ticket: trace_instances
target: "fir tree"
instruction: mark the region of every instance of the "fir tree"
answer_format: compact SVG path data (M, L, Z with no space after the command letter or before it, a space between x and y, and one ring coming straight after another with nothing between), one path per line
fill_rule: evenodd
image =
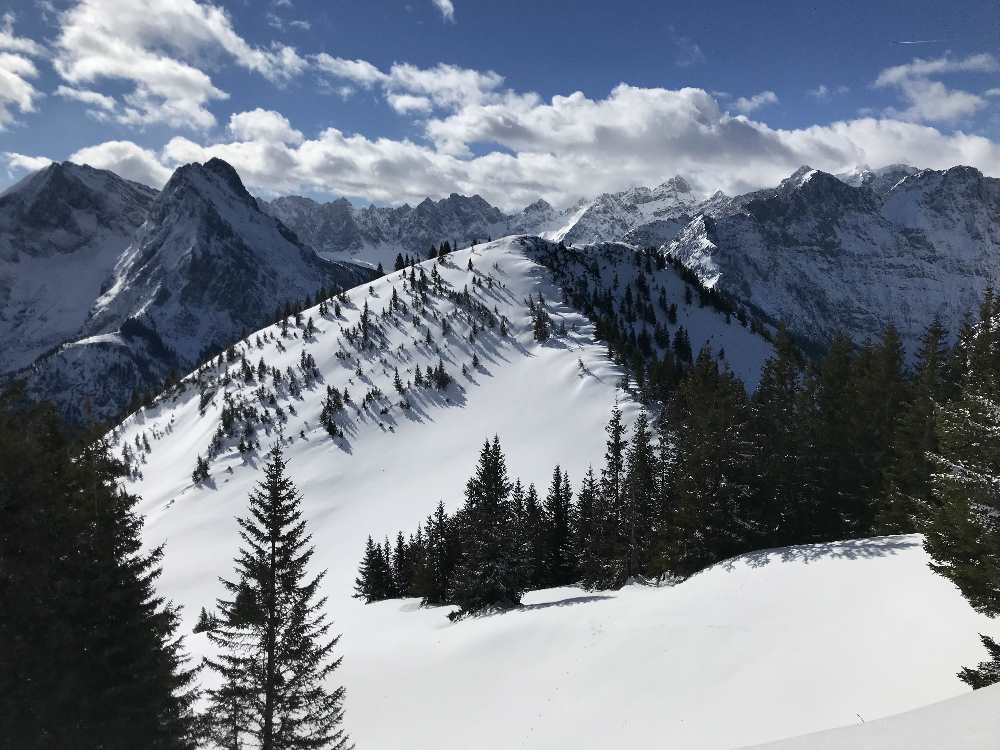
M571 584L575 579L574 552L572 546L572 501L568 478L557 465L554 470L552 480L546 498L544 507L545 523L545 586L562 586Z
M460 606L460 614L471 613L494 607L504 608L519 605L522 592L522 581L509 499L511 486L507 476L506 463L498 438L494 437L492 444L488 441L483 445L475 472L466 485L466 499L462 514L463 550L456 572L453 590L453 601Z
M82 447L73 443L55 412L48 406L25 406L17 390L0 395L0 596L0 721L2 746L23 749L100 747L109 750L195 748L194 678L177 633L179 614L153 590L161 569L162 547L144 551L141 543L142 517L134 510L139 498L122 490L119 481L125 470L101 441Z
M344 688L328 689L325 684L341 662L333 653L340 636L331 637L323 609L327 600L318 594L325 571L309 579L307 569L314 551L301 512L301 497L287 474L281 450L275 446L264 469L264 478L250 496L249 515L239 519L243 544L235 561L236 580L219 579L232 598L218 600L220 623L208 636L220 653L205 663L222 677L222 687L209 693L221 716L234 700L246 716L245 731L262 749L348 747L348 740L342 728Z
M931 567L954 583L976 611L994 617L1000 614L1000 485L1000 333L997 328L992 294L987 294L981 307L979 323L961 346L965 351L966 369L958 398L936 409L936 430L940 448L934 456L935 470L932 479L932 504L929 523L925 533L925 547L932 559ZM993 660L961 672L962 679L974 686L982 686L1000 674L997 644L984 641Z

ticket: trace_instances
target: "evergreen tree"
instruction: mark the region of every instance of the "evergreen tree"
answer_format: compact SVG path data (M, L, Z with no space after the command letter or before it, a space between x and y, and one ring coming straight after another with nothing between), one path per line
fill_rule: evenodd
M466 485L466 500L462 514L463 547L453 587L453 601L461 607L460 614L477 612L487 608L517 606L520 602L523 586L509 499L511 488L507 475L506 464L498 438L494 437L492 444L487 440L484 445L474 474Z
M931 478L935 467L931 456L939 450L935 426L935 404L942 404L947 400L949 388L947 377L948 354L945 331L939 320L935 319L924 333L916 355L916 373L912 387L912 395L907 407L898 419L894 433L892 449L884 473L884 488L877 521L877 532L883 534L913 532L927 516L932 503L931 490Z
M1000 334L997 329L992 294L987 294L981 307L979 322L969 338L960 344L965 350L966 369L960 394L952 402L936 407L936 430L939 447L934 459L930 521L925 532L925 547L932 559L931 567L954 583L976 611L994 617L1000 614L1000 491ZM999 646L988 639L983 640L993 660L959 673L962 679L975 687L990 683L1000 673Z
M247 718L243 730L264 750L300 748L348 747L348 739L342 729L344 688L328 689L325 684L341 662L333 653L340 636L329 636L330 626L323 611L326 601L318 592L325 572L308 579L307 569L314 552L301 511L301 497L286 473L286 465L279 447L272 449L262 479L250 496L249 515L239 519L243 544L235 561L236 580L219 579L232 598L218 600L220 623L208 636L221 653L205 663L222 677L222 687L208 692L221 715L234 700Z
M51 406L26 406L17 390L0 394L0 571L0 742L0 746L29 750L48 748L127 750L133 748L175 749L196 747L192 669L187 667L182 640L178 637L179 613L155 593L154 585L160 573L161 547L145 552L141 544L142 518L134 509L139 498L122 490L118 483L125 470L101 440L81 448L70 438Z
M812 540L816 510L814 506L816 491L803 464L802 451L807 439L805 419L804 364L788 332L782 327L778 331L774 344L774 354L763 366L759 383L752 399L752 429L758 450L755 454L756 497L754 502L763 545L777 546Z
M524 558L522 580L526 581L526 587L530 589L543 588L547 579L546 554L547 545L545 517L543 508L535 487L531 482L525 496L525 506L523 528L522 546Z
M389 568L381 547L375 543L369 534L363 559L360 567L359 574L355 581L355 598L363 599L367 603L378 601L388 598L391 587Z
M655 517L656 501L656 476L655 461L647 415L641 411L636 419L626 458L625 486L622 496L622 534L624 538L622 566L626 580L645 573L650 569L654 545L652 521Z
M557 465L554 470L552 480L546 498L544 507L545 527L545 565L544 586L563 586L571 584L575 579L574 553L572 546L572 501L568 478Z
M624 540L622 532L622 505L625 488L625 459L627 447L621 411L616 404L606 430L608 437L599 489L594 504L592 542L590 548L580 553L584 561L581 574L585 587L593 589L619 586L624 583L625 572L622 565Z
M709 564L744 550L753 533L750 510L749 459L752 454L748 407L744 386L729 371L722 371L707 347L702 349L689 375L680 385L671 404L671 417L678 437L676 458L672 474L675 509L671 516L671 529L676 553L669 570L677 575L689 575Z

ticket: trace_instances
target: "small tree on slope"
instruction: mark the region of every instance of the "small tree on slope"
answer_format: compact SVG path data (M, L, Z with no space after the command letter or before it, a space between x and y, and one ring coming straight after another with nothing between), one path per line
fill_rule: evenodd
M325 571L308 580L306 571L314 551L300 510L301 497L288 476L280 448L275 446L264 469L264 478L250 496L249 515L238 520L243 544L235 561L236 580L221 580L231 599L219 599L219 626L208 635L221 652L218 657L205 662L222 677L223 687L209 692L219 715L232 715L235 702L246 718L245 730L262 750L347 747L350 743L342 728L344 688L328 690L325 683L342 661L332 654L340 636L329 636L330 626L323 611L326 600L317 593ZM237 747L240 733L226 726L220 728L227 737L226 747Z

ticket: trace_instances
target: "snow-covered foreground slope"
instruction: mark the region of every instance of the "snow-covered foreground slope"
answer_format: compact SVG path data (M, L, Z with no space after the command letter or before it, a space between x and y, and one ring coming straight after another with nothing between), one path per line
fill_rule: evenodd
M248 493L260 477L258 452L239 456L240 426L218 442L207 485L191 485L195 457L207 454L226 402L268 411L272 427L254 420L254 438L264 451L277 439L280 407L290 472L299 489L316 549L315 567L329 569L324 588L345 661L333 678L347 687L347 728L360 748L597 748L659 745L682 748L726 748L799 734L906 710L963 692L954 671L980 658L977 632L990 630L948 583L930 573L916 536L863 541L750 555L711 569L678 586L591 593L571 588L530 593L522 610L450 623L446 608L421 609L412 599L364 605L350 597L365 538L413 530L440 499L455 509L484 437L499 434L512 474L543 485L558 461L577 483L589 463L601 463L605 423L616 398L631 417L638 408L616 388L622 374L608 359L589 322L565 304L549 270L535 262L549 246L533 238L510 238L452 254L440 271L446 286L429 296L415 323L416 299L398 272L352 291L338 318L308 311L319 330L307 340L302 328L268 328L238 346L229 373L238 374L243 352L251 366L296 368L304 352L315 358L319 376L297 399L270 380L220 382L224 372L214 366L201 373L205 400L194 382L126 421L114 434L116 453L129 446L136 474L129 487L143 496L147 544L167 543L160 590L183 608L188 633L202 605L211 608L221 591L216 577L230 574L238 542L236 516L245 512ZM696 349L710 338L751 381L768 349L765 342L711 308L683 304L684 283L669 268L654 274L654 294L663 285ZM374 385L384 393L359 410L349 406L337 419L346 437L334 441L319 424L320 405L327 385L348 389L357 405ZM397 367L403 382L440 359L457 381L446 391L410 386L403 397L391 385ZM564 322L567 332L541 344L534 342L525 298L542 293L555 328ZM367 301L378 347L358 349L345 340ZM197 659L210 648L205 635L188 635L187 645ZM382 318L394 290L408 308ZM631 264L622 247L607 257ZM261 388L277 395L274 403L254 395ZM479 321L475 343L470 343L470 320ZM500 336L500 321L505 320L511 335ZM483 367L470 367L474 351ZM484 323L491 310L498 326Z
M996 710L1000 701L1000 685L987 688L897 715L873 721L758 746L745 750L942 750L992 750L1000 744L1000 713Z
M954 677L955 666L981 658L976 631L996 627L974 614L950 584L930 573L917 536L908 536L792 548L747 556L716 566L673 588L626 587L623 591L590 593L575 589L556 589L529 594L523 610L451 624L438 609L418 609L415 601L392 601L365 606L348 603L337 615L346 654L343 679L349 690L349 722L357 739L372 747L503 748L602 748L617 747L726 748L858 722L858 714L869 720L956 695L968 690Z

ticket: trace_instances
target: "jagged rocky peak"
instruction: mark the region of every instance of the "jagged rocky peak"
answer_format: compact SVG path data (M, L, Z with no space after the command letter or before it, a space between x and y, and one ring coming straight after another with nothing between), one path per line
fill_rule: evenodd
M224 197L229 200L237 200L253 210L260 210L257 202L246 189L236 170L228 163L218 158L213 158L204 163L190 163L177 168L161 193L161 203L165 203L192 192L196 195L211 201Z
M103 232L128 233L143 222L156 193L154 189L119 177L111 172L69 162L52 164L27 176L0 195L0 252L6 255L16 249L32 256L72 252L87 244Z
M880 195L884 195L908 177L917 174L922 170L906 164L896 163L877 168L864 165L852 170L837 174L836 177L845 183L853 187L865 187Z

